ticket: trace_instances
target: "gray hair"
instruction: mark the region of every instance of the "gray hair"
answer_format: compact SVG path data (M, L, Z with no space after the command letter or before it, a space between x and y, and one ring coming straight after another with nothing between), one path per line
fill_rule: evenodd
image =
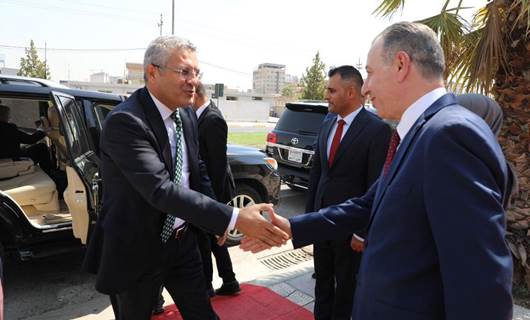
M149 64L160 66L164 66L167 62L173 50L177 49L180 50L186 50L192 52L196 52L196 47L188 40L174 36L159 36L151 42L146 50L144 57L144 80L147 81L146 71Z
M381 37L383 42L383 56L385 63L389 64L398 52L402 51L408 54L412 62L417 65L422 76L426 79L435 80L443 78L443 74L445 69L445 60L443 51L440 45L435 32L424 24L407 22L400 22L387 27L376 39Z
M201 82L199 82L195 88L196 94L202 97L207 97L206 89L203 83Z

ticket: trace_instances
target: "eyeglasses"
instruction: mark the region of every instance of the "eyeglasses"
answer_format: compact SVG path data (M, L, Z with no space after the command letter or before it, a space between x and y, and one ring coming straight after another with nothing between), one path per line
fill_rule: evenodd
M199 79L199 81L202 77L202 73L199 69L181 68L174 68L166 66L162 66L154 64L152 65L160 69L167 69L178 74L185 79L188 80L195 78Z

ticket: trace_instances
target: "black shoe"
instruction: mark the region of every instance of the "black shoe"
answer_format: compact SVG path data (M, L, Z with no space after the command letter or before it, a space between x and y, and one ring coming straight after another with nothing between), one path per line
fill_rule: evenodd
M215 296L216 294L213 288L214 287L209 287L208 292L208 296L211 298Z
M311 275L312 279L316 279L316 273L312 273L312 277Z
M157 315L161 314L165 312L165 310L163 306L164 305L159 305L154 308L153 307L152 313L153 315Z
M237 280L235 280L230 282L224 283L223 284L219 289L215 290L215 294L217 295L224 296L234 295L238 294L241 290L241 289Z

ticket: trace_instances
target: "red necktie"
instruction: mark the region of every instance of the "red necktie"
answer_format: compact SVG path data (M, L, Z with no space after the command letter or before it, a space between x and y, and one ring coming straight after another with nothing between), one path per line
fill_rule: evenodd
M340 144L340 142L345 121L341 119L338 122L337 128L335 134L333 138L332 143L330 150L328 162L330 168L332 166L334 159L336 153Z
M386 175L387 174L390 167L398 146L400 142L400 138L398 133L397 130L393 130L386 158L383 169L384 171L384 175Z

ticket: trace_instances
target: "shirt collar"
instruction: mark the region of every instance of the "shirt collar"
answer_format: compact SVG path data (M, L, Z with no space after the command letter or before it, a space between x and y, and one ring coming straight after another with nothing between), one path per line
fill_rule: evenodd
M208 99L204 104L195 111L196 112L197 120L209 105L210 104L210 100Z
M346 116L344 118L339 115L337 115L336 123L337 122L340 120L344 120L345 121L345 125L348 126L353 122L355 118L360 112L363 107L362 106L358 108L357 109Z
M165 121L172 116L171 115L174 113L174 112L157 99L152 93L148 91L151 97L161 116L164 122Z
M406 109L402 116L400 121L396 128L396 129L402 142L406 135L410 130L416 121L434 102L447 93L445 88L441 87L433 90L422 96Z

